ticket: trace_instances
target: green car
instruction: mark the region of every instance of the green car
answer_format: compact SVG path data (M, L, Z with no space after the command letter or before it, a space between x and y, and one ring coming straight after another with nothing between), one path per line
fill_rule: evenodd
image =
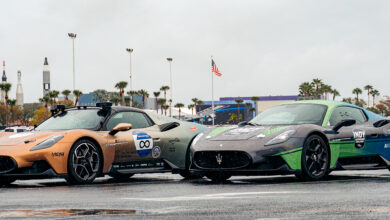
M309 101L298 101L275 106L261 113L251 121L241 123L237 126L227 127L218 127L198 135L193 142L191 148L191 154L192 162L190 168L190 172L205 175L213 181L223 181L234 175L259 175L294 174L300 178L308 180L317 180L324 177L334 170L361 169L387 169L390 164L390 125L389 121L367 110L351 104L340 102L316 100Z

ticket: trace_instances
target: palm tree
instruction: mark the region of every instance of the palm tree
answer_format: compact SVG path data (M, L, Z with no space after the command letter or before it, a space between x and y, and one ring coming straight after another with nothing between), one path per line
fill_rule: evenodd
M333 89L331 92L331 93L333 96L333 102L335 100L336 96L340 96L340 94L338 90L337 89Z
M362 94L362 90L360 88L357 88L353 89L352 93L356 95L356 101L359 101L359 94Z
M200 112L201 109L201 105L205 104L204 103L202 100L198 99L197 102L197 104Z
M77 106L79 99L79 98L83 93L79 90L75 90L74 89L73 94L76 98L75 100L75 104L73 105Z
M133 107L133 101L134 103L133 97L137 95L137 91L131 90L132 91L128 91L127 93L130 97L130 107Z
M176 103L174 107L179 108L179 121L181 118L181 108L185 106L184 105L183 103L177 103L177 105Z
M373 99L373 106L375 106L375 97L378 97L380 94L378 90L374 89L369 93L372 95Z
M171 110L172 103L172 99L170 99L168 100L169 104L169 116L172 117L172 108Z
M194 104L195 110L195 114L197 114L198 110L197 111L198 108L197 107L199 99L197 98L192 98L192 100Z
M46 95L39 99L39 103L40 101L43 105L44 103L44 105L46 112L46 119L48 116L48 105L51 101L51 99L47 93Z
M350 98L344 98L343 97L342 102L344 102L352 104L352 98L348 97Z
M164 99L166 99L166 95L167 91L171 88L168 86L163 86L160 88L160 92L161 90L164 94Z
M158 105L160 105L161 109L161 114L164 114L163 108L164 110L164 106L166 103L166 99L163 98L159 98L157 101Z
M368 108L370 104L370 98L369 100L372 89L373 91L373 86L371 85L366 85L364 88L364 90L367 90L368 100Z
M102 89L98 89L98 90L93 91L93 101L99 101L101 103L107 100L108 100L109 96L108 97L108 92L106 90Z
M239 119L240 116L240 104L244 102L243 101L242 99L235 99L236 104L237 102L238 110L238 114L237 115Z
M56 98L58 98L58 96L60 93L60 92L56 90L53 90L48 93L50 98L51 98L52 102L51 100L52 103L50 104L52 105L56 104Z
M323 84L322 80L317 78L313 79L312 83L315 89L315 93L317 99L318 97L319 99L320 89Z
M149 94L146 90L142 89L138 91L138 93L141 97L142 95L142 104L144 110L145 108L145 99L149 97Z
M71 93L71 91L67 89L62 91L62 95L66 96L65 97L65 100L69 100L68 97Z
M8 97L8 93L10 90L12 86L12 84L8 83L4 83L0 84L0 90L4 92L5 94L5 108L6 112L5 117L6 115L5 120L6 118L5 123L7 127L8 125L8 103L7 105Z
M110 98L110 101L113 103L115 103L113 104L117 106L119 103L120 101L121 103L121 98L116 96L114 96Z
M169 105L165 105L163 106L165 113L166 116L167 114L167 110L169 107Z
M14 120L13 117L13 112L14 108L16 105L16 99L9 99L8 98L7 103L10 108L10 113L9 118L11 121Z
M256 96L252 96L254 97L251 97L251 100L254 102L255 106L255 110L253 110L256 111L257 103L260 99L260 98ZM255 112L255 116L256 116L256 112Z
M322 84L320 90L320 92L324 93L324 97L327 101L329 99L328 94L332 92L332 88L331 86L326 84Z
M121 97L121 105L125 105L124 98L124 90L127 86L129 84L125 81L121 81L115 84L115 86L116 89L119 89L120 99Z
M314 91L313 84L308 82L302 82L304 83L300 84L299 89L299 94L304 97L309 97L313 95Z
M193 115L193 111L195 106L194 104L190 104L186 107L192 111L192 115Z
M159 91L155 92L153 92L153 93L155 97L155 101L157 114L158 114L158 97L160 96L161 92Z

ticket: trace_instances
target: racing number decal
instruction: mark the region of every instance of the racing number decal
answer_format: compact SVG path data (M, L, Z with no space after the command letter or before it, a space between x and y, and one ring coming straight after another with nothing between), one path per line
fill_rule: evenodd
M361 129L354 129L353 132L353 134L355 142L355 147L358 148L363 148L365 143L365 130Z
M140 131L133 131L133 136L136 149L137 153L140 157L144 157L148 155L151 151L153 147L153 140L151 136L144 132Z

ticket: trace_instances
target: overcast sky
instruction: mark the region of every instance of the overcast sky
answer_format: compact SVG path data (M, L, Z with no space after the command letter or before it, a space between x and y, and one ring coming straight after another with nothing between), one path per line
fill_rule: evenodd
M223 76L215 79L215 97L235 96L297 95L300 82L318 78L338 89L343 97L349 97L353 88L371 84L383 95L390 95L389 77L390 69L390 1L355 0L311 1L272 0L232 1L143 0L136 1L120 0L100 1L95 0L37 1L26 0L22 1L2 1L0 17L0 59L5 60L8 79L14 86L9 96L15 98L17 70L21 70L26 102L36 102L42 95L42 69L44 57L48 57L51 70L51 87L56 90L72 89L72 48L67 33L72 32L77 33L76 44L76 87L86 93L99 88L114 91L115 82L129 79L129 56L124 48L133 47L133 85L135 89L147 89L151 95L163 85L169 84L169 65L165 58L173 57L174 102L189 103L191 98L196 97L205 100L211 100L210 59L212 55Z

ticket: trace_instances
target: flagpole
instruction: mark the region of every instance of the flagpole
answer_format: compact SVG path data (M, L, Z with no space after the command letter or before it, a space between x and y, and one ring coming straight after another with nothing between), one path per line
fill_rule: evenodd
M212 125L214 128L214 92L213 77L214 74L212 68L211 69L211 74L212 90ZM211 55L211 61L213 57Z

